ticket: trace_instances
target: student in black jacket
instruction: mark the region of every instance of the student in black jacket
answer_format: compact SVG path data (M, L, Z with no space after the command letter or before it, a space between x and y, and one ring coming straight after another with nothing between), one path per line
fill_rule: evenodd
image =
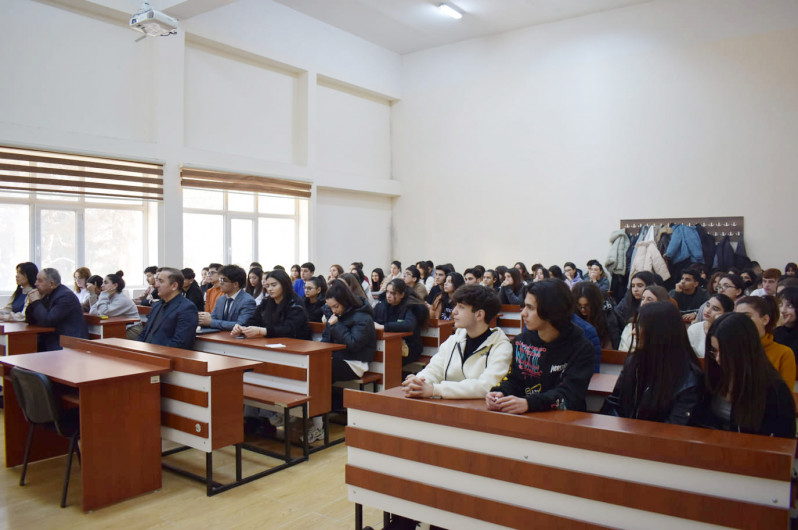
M325 305L325 299L327 288L327 283L323 276L317 276L312 278L305 283L305 295L303 299L305 309L308 315L309 322L322 322L323 312L323 308Z
M408 355L403 356L403 364L414 362L419 358L423 349L420 332L421 328L425 325L428 311L424 303L410 287L401 279L390 280L386 288L385 294L374 308L375 329L391 332L412 332L413 334L403 338Z
M196 281L193 269L189 268L185 268L181 270L184 280L181 294L194 304L198 309L198 311L204 311L204 298L202 290Z
M705 365L705 376L708 392L702 412L700 424L707 427L756 434L789 438L795 438L795 405L791 390L770 362L765 354L756 326L746 315L739 313L728 313L719 316L710 328L707 335Z
M521 316L526 329L513 339L514 356L509 371L502 381L485 396L488 410L517 414L563 408L580 411L585 411L587 389L593 373L594 347L584 336L582 330L572 323L574 304L570 290L562 280L547 279L524 286L522 291L524 306Z
M368 363L374 360L376 349L376 332L370 304L356 298L345 283L340 281L335 281L328 289L326 302L332 313L326 322L326 326L321 341L347 345L345 349L334 351L332 361L332 382L355 379L362 376L368 368Z
M303 302L294 291L287 273L278 269L268 273L266 277L266 289L269 296L263 300L245 326L235 325L231 332L232 335L242 334L248 338L257 337L286 337L311 340L312 336Z
M679 310L670 301L647 303L640 307L637 325L637 348L628 356L612 394L606 398L600 413L616 416L683 425L691 423L703 395L703 378L698 360L690 344Z

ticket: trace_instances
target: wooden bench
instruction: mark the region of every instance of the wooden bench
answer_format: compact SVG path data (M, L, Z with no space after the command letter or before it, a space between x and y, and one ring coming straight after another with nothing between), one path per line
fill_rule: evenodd
M308 404L311 396L283 391L277 389L245 383L243 387L244 404L281 412L283 416L285 434L284 438L285 448L285 453L281 455L249 444L244 444L246 449L262 454L282 459L287 464L294 464L306 460L309 452L307 424L308 416ZM291 457L291 409L300 408L301 412L301 424L303 457L295 459Z

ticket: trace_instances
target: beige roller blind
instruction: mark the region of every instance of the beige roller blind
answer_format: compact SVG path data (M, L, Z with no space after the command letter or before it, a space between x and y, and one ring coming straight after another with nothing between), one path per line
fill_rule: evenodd
M245 191L302 198L309 198L311 194L311 184L303 182L223 172L189 168L183 167L181 171L181 183L183 187L224 190L229 191Z
M162 165L121 160L0 146L0 189L18 191L46 193L59 193L120 199L152 200L159 201L163 199L163 170Z

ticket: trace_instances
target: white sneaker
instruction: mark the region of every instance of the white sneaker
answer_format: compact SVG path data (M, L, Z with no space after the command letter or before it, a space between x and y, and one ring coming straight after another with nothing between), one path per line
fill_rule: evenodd
M309 428L307 435L308 435L308 443L314 443L320 441L324 439L324 431L323 427L314 427Z

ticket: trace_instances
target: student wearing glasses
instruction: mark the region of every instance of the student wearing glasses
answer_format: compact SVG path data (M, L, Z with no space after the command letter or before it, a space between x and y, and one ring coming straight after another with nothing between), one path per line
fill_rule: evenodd
M236 265L228 265L221 268L219 272L219 287L221 294L212 313L204 312L199 313L198 317L200 326L224 330L231 330L237 325L243 325L251 318L256 308L254 298L241 288L247 284L247 273L240 267Z

